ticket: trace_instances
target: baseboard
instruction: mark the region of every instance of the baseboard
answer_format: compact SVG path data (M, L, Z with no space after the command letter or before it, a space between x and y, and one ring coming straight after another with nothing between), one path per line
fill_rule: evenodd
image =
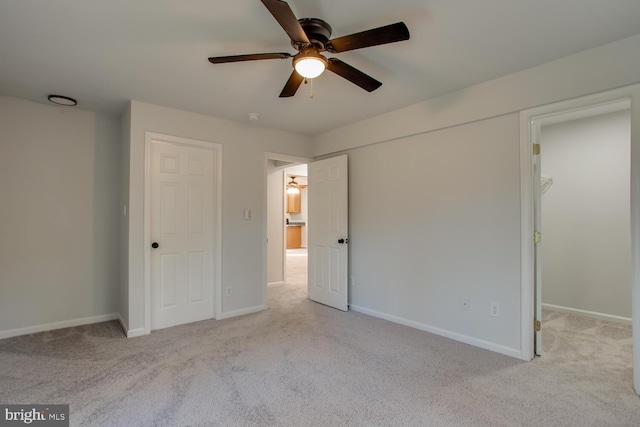
M3 339L17 336L30 334L49 331L59 329L97 323L115 320L119 320L120 316L118 313L110 313L110 314L81 318L32 326L1 331L0 332L0 339Z
M118 313L118 317L117 319L120 325L120 326L125 334L126 335L127 335L128 327L127 322L125 322L125 321L120 313Z
M146 335L145 330L144 328L139 328L135 329L127 330L126 335L129 338L137 337L141 336Z
M589 311L567 307L548 304L543 303L542 306L543 309L571 314L578 315L604 320L631 325L633 320L630 318L602 313Z
M249 308L225 312L220 317L220 319L226 319L230 318L244 315L251 314L265 310L268 307L265 305L259 305L261 306L249 307Z
M277 282L271 282L266 285L269 286L274 286L279 285L283 285L286 283L283 281L279 281Z
M450 331L425 324L394 316L384 313L358 306L350 305L351 310L379 318L427 332L477 347L516 358L522 359L522 354L520 349L511 348Z
M129 330L129 328L127 322L122 318L121 314L118 314L118 320L123 331L127 338L137 337L140 336L145 335L145 333L144 328L141 328Z

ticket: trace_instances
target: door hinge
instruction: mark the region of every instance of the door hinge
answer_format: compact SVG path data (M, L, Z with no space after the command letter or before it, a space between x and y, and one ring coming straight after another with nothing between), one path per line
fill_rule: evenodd
M533 154L536 155L540 155L541 151L541 149L540 144L533 144Z
M534 232L534 243L540 243L541 241L541 233L539 232Z
M535 320L534 323L534 331L537 332L541 331L541 322L539 320Z

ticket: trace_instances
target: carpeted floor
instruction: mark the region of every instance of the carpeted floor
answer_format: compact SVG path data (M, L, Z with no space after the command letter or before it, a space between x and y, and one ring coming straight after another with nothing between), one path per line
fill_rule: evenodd
M256 314L220 321L211 320L161 330L144 337L125 339L116 322L110 322L0 340L0 403L70 403L72 425L101 426L168 426L199 425L224 426L541 426L638 426L640 418L640 399L632 390L630 339L626 330L598 321L596 327L557 313L546 313L544 329L546 355L528 363L354 312L341 312L306 300L305 285L290 279L286 285L269 286L269 309Z
M633 382L632 357L632 330L631 325L572 315L554 311L543 310L543 360L569 372L573 372L579 379L581 371L594 372L600 370L607 375L611 375L626 383Z

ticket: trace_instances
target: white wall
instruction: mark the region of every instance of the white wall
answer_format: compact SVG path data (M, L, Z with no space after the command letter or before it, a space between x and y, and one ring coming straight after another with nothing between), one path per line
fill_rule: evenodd
M640 81L640 34L623 40L592 49L516 73L435 98L398 110L338 128L319 135L315 139L315 157L370 144L384 142L497 116L633 84Z
M267 245L267 259L268 263L267 274L267 283L277 283L284 282L284 225L285 221L284 204L284 173L282 169L275 166L275 161L269 159L267 173L267 205L268 229L267 236L268 240Z
M102 316L110 316L118 310L119 257L118 252L119 220L118 216L120 168L119 122L115 118L78 109L45 105L0 95L0 219L0 336L7 336L50 328L54 324L62 327L84 318L83 324Z
M543 303L570 309L584 310L600 314L631 318L630 198L630 113L626 111L546 126L541 129L542 173L551 177L555 182L542 197L542 230L543 236L542 255Z
M512 325L519 323L519 244L519 220L518 115L509 115L498 118L349 151L350 186L349 217L350 272L355 281L350 297L351 307L389 316L428 330L437 329L464 338L493 343L515 354L519 346L519 330ZM500 318L489 317L489 308L492 301L500 303ZM471 299L471 310L462 311L462 298Z
M91 283L94 290L93 297L94 301L93 311L99 313L118 313L120 308L118 294L118 286L120 279L120 209L121 152L122 154L120 122L118 118L110 115L93 113L95 117L93 171L94 180L93 185L93 216L92 220L93 234L92 239L93 279Z
M402 109L332 130L316 137L315 155L319 157L345 152L350 155L350 274L355 275L355 286L351 289L350 302L356 309L517 357L528 358L521 352L520 255L519 111L640 82L640 35L630 38L590 50ZM490 300L500 302L500 318L488 316ZM471 311L461 311L461 298L472 298ZM393 192L390 182L408 183L406 188L397 183Z
M120 163L121 167L119 208L120 210L120 239L119 243L120 251L120 278L119 301L118 311L120 315L120 320L125 331L129 331L129 289L128 285L129 273L129 246L128 242L129 230L129 222L128 218L129 212L129 174L130 164L129 159L131 127L131 104L129 103L121 117L121 158Z
M265 152L271 152L308 157L312 150L311 141L308 137L164 107L131 101L131 114L129 212L129 275L128 279L129 295L129 330L138 331L144 327L144 234L143 226L144 184L144 157L145 131L219 143L223 145L222 154L223 170L222 209L223 239L222 258L222 287L232 287L232 296L222 298L223 317L248 312L265 307L264 283L263 224L265 201ZM252 220L246 222L243 218L243 209L252 210Z

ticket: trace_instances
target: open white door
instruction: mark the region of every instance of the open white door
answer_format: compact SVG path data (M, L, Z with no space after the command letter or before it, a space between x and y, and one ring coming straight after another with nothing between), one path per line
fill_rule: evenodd
M539 121L533 121L531 125L532 139L534 143L533 150L533 183L534 205L534 237L534 278L535 282L534 286L535 304L535 334L534 351L539 357L542 353L542 332L541 328L542 312L542 269L541 250L542 210L541 201L542 197L541 168L540 137L541 127Z
M310 163L308 167L308 220L309 224L308 247L308 296L312 300L344 311L348 310L348 181L347 155L340 156Z

